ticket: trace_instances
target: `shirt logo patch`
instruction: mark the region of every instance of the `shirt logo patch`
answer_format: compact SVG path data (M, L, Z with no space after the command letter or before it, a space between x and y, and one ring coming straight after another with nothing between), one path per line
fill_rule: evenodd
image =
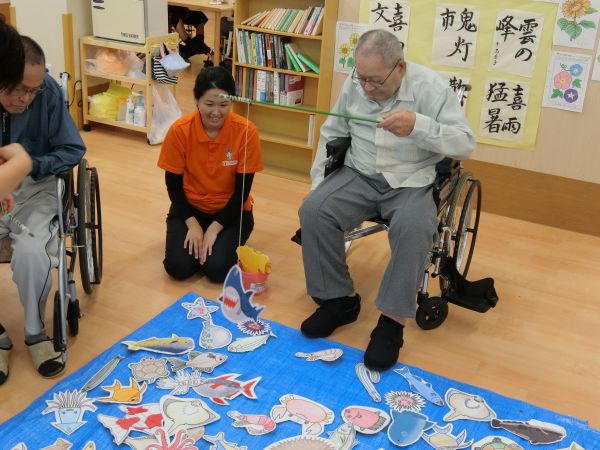
M222 160L222 165L226 167L228 166L232 166L237 165L238 161L236 160L232 160L233 156L233 153L231 149L228 149L226 152L225 156L227 160L223 161Z

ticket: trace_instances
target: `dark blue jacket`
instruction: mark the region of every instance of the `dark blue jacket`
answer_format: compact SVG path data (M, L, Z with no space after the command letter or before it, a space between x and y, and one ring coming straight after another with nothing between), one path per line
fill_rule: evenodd
M2 142L3 145L16 142L21 144L32 157L32 170L29 175L35 180L39 180L48 176L62 172L78 164L82 158L86 150L85 146L77 129L64 103L61 90L58 84L50 75L46 74L43 85L44 90L37 95L32 103L23 114L9 114L0 106L3 124L10 123L10 128L3 133L4 136L8 135L8 142Z

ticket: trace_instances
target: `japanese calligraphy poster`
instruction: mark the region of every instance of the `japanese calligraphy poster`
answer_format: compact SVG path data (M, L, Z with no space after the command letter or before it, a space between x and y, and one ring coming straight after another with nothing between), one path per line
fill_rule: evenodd
M594 69L592 75L592 80L600 81L600 41L597 49L597 53L594 60Z
M492 79L488 79L485 84L484 97L479 128L479 135L495 139L507 141L520 141L524 138L525 121L530 90L530 84L526 82L515 82L504 80Z
M447 79L449 85L452 89L457 95L462 86L463 90L464 88L462 102L463 109L466 109L467 103L469 96L469 92L466 88L471 89L470 82L470 77L468 74L456 73L440 71L439 73L446 81Z
M560 0L554 31L553 41L554 45L564 46L585 49L593 49L597 32L600 15L600 0Z
M371 28L382 28L394 33L403 44L406 52L408 41L409 26L410 16L410 4L404 1L384 0L372 0L370 7L369 24Z
M490 55L489 70L503 72L520 76L529 77L533 76L540 38L544 22L544 16L526 11L499 9L497 13L496 27Z
M432 62L436 64L470 68L474 66L480 13L479 7L455 4L451 5L439 4L436 8L432 54Z
M552 52L544 94L543 106L572 111L581 112L583 108L584 101L589 72L592 61L592 57L586 55L557 52Z
M354 52L356 45L361 34L365 32L368 28L367 24L362 24L347 22L337 22L336 33L336 41L334 59L334 72L350 73L353 70L355 65Z

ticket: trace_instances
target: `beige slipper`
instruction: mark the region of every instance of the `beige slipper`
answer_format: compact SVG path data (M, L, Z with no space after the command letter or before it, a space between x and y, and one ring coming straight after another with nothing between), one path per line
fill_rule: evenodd
M10 348L6 349L0 349L0 385L2 385L6 380L8 376L9 372L9 365L8 365L11 346Z
M48 378L57 376L65 370L65 363L62 359L62 353L54 351L54 345L52 339L47 339L34 344L27 344L32 360L34 366L40 375Z

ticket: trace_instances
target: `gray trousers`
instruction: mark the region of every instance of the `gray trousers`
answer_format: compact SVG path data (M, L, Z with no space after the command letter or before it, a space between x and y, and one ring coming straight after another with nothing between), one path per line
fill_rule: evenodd
M21 302L24 308L25 322L24 327L26 335L31 336L36 335L44 331L44 317L47 298L52 286L52 276L51 269L58 266L58 240L57 236L58 226L56 219L57 213L57 205L56 178L52 176L36 182L27 177L13 194L15 201L13 215L28 227L34 233L34 238L23 232L6 217L0 217L0 239L8 235L12 241L12 250L11 267L13 274L13 280L17 286Z
M304 201L299 211L302 234L302 252L308 295L324 300L351 295L355 292L345 257L344 240L344 230L351 230L366 220L379 215L390 222L388 237L391 253L391 259L385 271L375 304L380 311L389 315L404 317L414 317L416 309L416 294L428 253L431 249L437 232L437 211L430 186L418 188L391 188L382 176L366 177L345 166L326 178Z

